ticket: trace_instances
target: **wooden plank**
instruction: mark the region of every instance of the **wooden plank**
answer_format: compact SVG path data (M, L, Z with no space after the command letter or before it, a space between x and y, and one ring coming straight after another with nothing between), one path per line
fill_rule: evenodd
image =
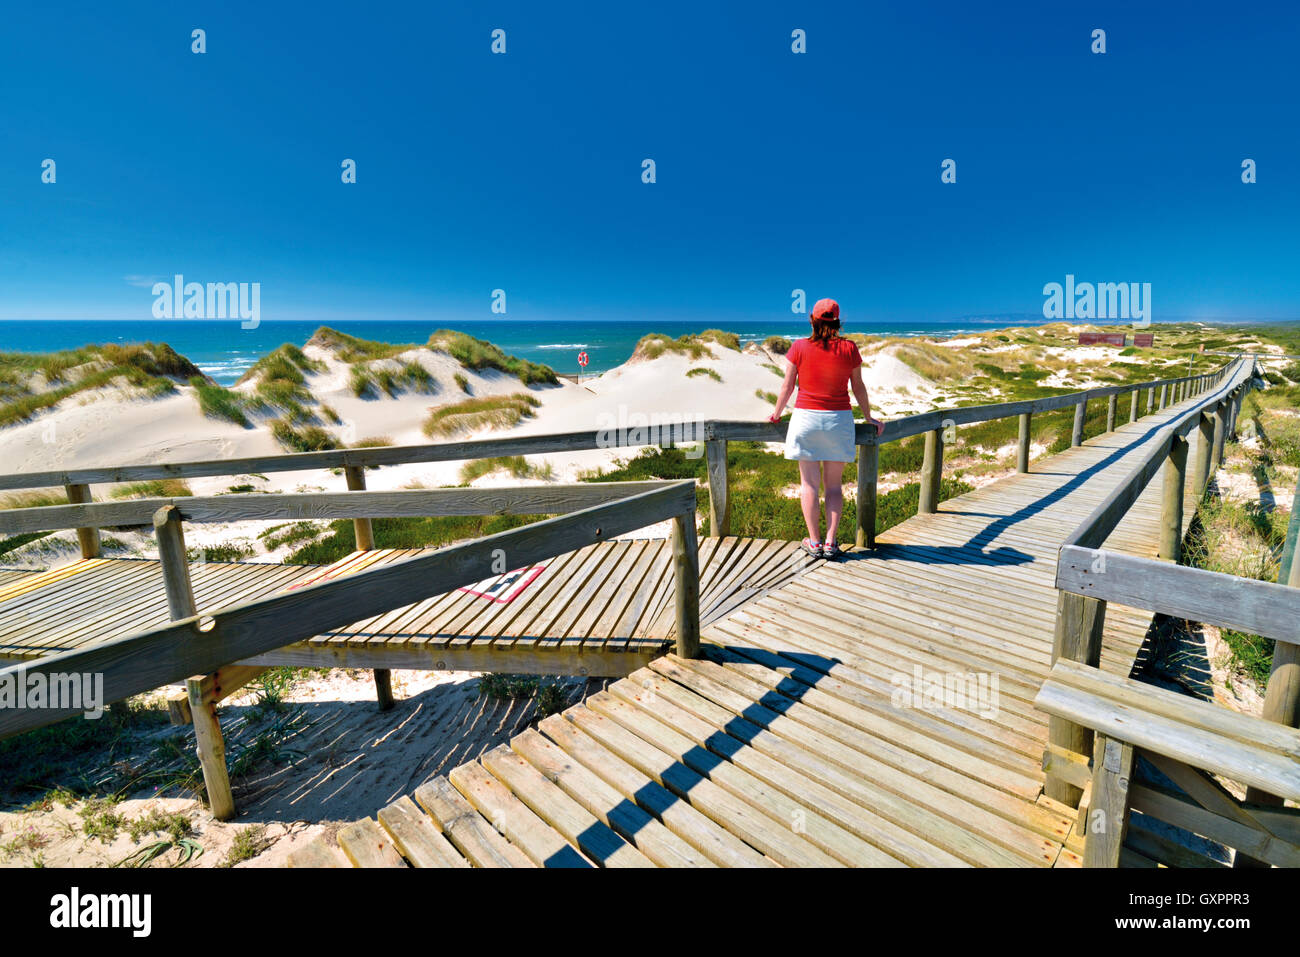
M386 868L405 867L405 862L395 848L390 837L374 820L367 818L340 829L337 836L340 847L354 867Z
M723 826L729 832L783 866L839 866L835 860L805 840L789 827L794 818L777 819L772 816L785 810L784 806L764 800L761 786L748 787L748 778L742 774L739 781L731 781L732 788L724 788L714 781L606 714L579 705L566 711L564 717L646 775ZM728 766L723 762L714 770L731 779L733 773L721 771Z
M653 867L651 860L630 844L534 767L522 756L504 744L487 752L480 757L480 764L510 790L515 796L572 845L577 847L590 860L603 867Z
M1162 717L1049 680L1038 695L1038 706L1052 715L1058 715L1107 735L1195 766L1202 766L1233 779L1294 800L1300 800L1300 765L1295 760L1237 741L1228 741Z
M158 509L173 507L182 521L190 523L223 523L245 520L269 521L394 518L398 517L565 514L660 489L669 483L658 481L557 484L513 487L477 487L323 493L242 493L213 496L132 499L122 501L0 510L0 532L11 534L77 527L90 528L149 525Z
M1130 803L1134 810L1217 841L1259 860L1281 867L1300 867L1300 847L1280 839L1272 835L1213 813L1186 799L1153 787L1134 784L1130 790Z
M813 727L788 716L793 710L815 721L816 717L792 704L783 707L763 686L709 661L684 661L671 657L654 662L650 669L667 680L655 681L647 691L657 697L652 707L661 712L660 697L685 712L804 773L811 780L887 819L900 829L887 829L894 840L904 839L907 846L932 852L937 846L975 863L1048 865L1055 858L1057 842L1044 839L958 795L946 791L841 742L822 730L829 722ZM627 680L609 686L612 693L625 695L633 684ZM888 843L880 846L893 856L903 860L903 852ZM673 726L689 734L686 725L673 719ZM706 739L713 748L717 739Z
M409 797L404 796L378 812L377 817L398 851L414 868L468 868L470 864L440 831L430 817L421 812Z
M441 776L418 787L414 795L416 801L429 815L458 851L476 867L532 867L537 866L519 848L510 843L485 820L445 778Z
M578 725L560 715L552 715L540 721L538 728L561 748L568 758L580 764L607 784L628 803L641 807L661 821L664 826L707 859L720 866L737 867L772 867L774 863L711 819L579 729ZM584 787L588 801L597 801L596 791ZM650 857L659 852L652 848L643 848Z
M502 783L478 763L470 763L453 769L447 777L472 806L538 866L561 868L588 868L594 865L568 843L542 819L536 815Z
M1128 795L1133 766L1134 752L1132 745L1098 733L1094 743L1093 775L1088 796L1088 809L1085 813L1081 804L1080 820L1086 821L1084 867L1117 867L1128 823Z
M667 867L692 867L715 866L710 860L600 778L567 755L564 750L532 729L511 739L510 748L521 758L602 824L610 828L656 865ZM578 834L565 834L571 842L579 843Z
M1067 592L1112 601L1176 617L1257 634L1295 644L1300 642L1300 593L1284 585L1250 579L1113 552L1066 545L1062 547L1056 577L1057 587Z

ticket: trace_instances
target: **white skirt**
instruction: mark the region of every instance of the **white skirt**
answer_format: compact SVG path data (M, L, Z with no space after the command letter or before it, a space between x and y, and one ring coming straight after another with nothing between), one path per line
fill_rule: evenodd
M794 460L851 462L856 458L855 435L855 425L851 410L824 411L795 408L792 413L787 433L784 458Z

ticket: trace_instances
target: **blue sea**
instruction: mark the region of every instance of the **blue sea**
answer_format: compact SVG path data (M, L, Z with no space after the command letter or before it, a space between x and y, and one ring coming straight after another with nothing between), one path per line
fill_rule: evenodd
M48 352L102 343L166 342L222 385L233 384L256 360L285 342L302 345L321 324L313 321L262 321L256 329L244 330L236 320L58 321L0 320L0 352ZM452 328L493 343L508 353L550 366L560 373L600 373L627 361L641 336L654 331L675 337L704 330L710 323L679 321L502 321L475 321L462 324L380 320L330 321L330 327L363 338L385 342L423 344L436 328ZM882 335L956 335L1012 325L1038 324L1044 320L1028 316L941 322L871 323L846 324L845 331ZM743 343L778 335L793 338L807 334L807 319L793 315L790 320L729 321L725 329L739 335ZM580 371L578 353L586 351L590 363Z

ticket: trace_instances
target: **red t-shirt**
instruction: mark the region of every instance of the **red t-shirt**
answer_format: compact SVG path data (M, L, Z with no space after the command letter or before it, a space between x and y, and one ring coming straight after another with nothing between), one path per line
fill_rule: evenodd
M848 387L850 373L863 363L856 344L849 339L835 338L824 344L801 338L793 343L786 357L797 369L798 391L794 408L827 411L847 410L851 409Z

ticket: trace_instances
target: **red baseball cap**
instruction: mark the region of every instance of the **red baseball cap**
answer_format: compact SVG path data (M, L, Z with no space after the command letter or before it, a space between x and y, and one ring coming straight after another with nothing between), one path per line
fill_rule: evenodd
M816 303L810 316L815 319L822 319L826 318L839 319L839 305L835 300L828 298L823 298Z

